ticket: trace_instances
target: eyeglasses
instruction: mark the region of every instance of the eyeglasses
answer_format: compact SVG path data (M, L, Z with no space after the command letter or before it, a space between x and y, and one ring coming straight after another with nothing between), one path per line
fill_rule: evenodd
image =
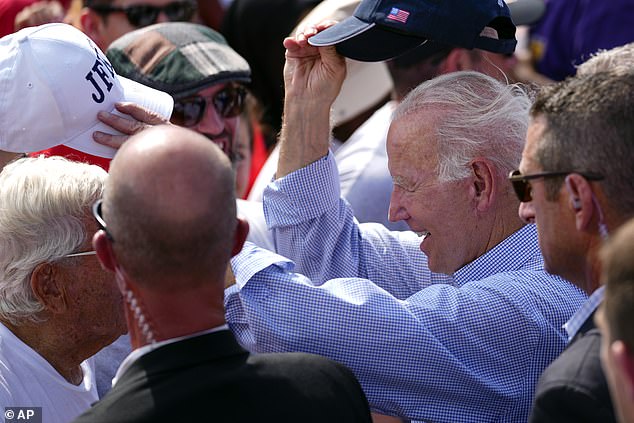
M179 126L190 127L197 125L202 119L206 109L211 102L215 109L220 116L224 118L232 118L241 114L244 109L246 90L242 87L238 85L230 85L210 97L196 96L175 100L171 118L171 122Z
M115 12L121 12L125 14L130 24L136 27L144 27L156 23L160 13L164 12L167 17L170 21L190 21L193 17L197 7L191 1L179 1L170 3L164 6L156 6L144 4L133 5L125 7L121 7L106 5L98 5L90 6L90 8L101 14L105 15Z
M509 175L509 180L512 184L515 192L520 202L528 202L532 201L530 179L547 178L566 176L572 173L576 173L588 180L592 180L597 181L605 178L601 175L596 173L588 172L564 171L555 171L536 173L537 174L522 175L519 170L514 170Z
M92 213L98 225L100 230L103 230L106 234L107 238L112 242L114 242L114 240L107 228L106 222L104 220L102 216L102 212L101 208L103 200L99 198L93 205L92 209Z

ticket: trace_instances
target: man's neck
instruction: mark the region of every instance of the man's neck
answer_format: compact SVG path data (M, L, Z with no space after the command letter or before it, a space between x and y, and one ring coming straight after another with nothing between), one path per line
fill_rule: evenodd
M81 362L86 359L89 355L84 354L81 348L79 348L73 337L66 337L63 332L48 320L40 323L28 323L17 326L2 320L2 322L14 335L45 359L65 380L74 385L79 385L83 379L83 372L81 368Z
M137 317L138 313L130 309L130 304L125 307L132 347L136 349L150 343L189 335L204 331L225 324L224 307L221 291L212 295L204 290L181 291L177 293L154 292L146 290L137 293L137 303L143 316L142 320Z
M577 285L589 295L590 295L599 288L600 284L601 265L598 256L598 251L601 243L591 246L587 254L585 270L584 272L583 285Z
M493 221L490 226L492 229L486 245L486 249L483 254L489 251L514 233L521 229L524 225L517 213L517 206L513 209L508 208L506 209L502 209L492 217Z

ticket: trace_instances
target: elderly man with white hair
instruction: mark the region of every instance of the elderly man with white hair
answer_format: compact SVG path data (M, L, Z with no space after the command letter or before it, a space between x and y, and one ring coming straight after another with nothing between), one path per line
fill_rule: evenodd
M68 422L98 400L92 364L86 360L126 331L122 299L113 277L102 269L91 246L91 238L97 228L89 209L102 192L107 173L97 166L74 162L61 158L39 158L23 158L6 166L0 175L0 310L0 403L5 407L41 407L43 422Z

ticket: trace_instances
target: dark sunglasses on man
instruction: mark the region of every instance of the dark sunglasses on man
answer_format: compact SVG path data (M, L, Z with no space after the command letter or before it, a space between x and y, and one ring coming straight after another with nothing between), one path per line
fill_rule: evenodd
M176 1L163 6L156 6L145 4L138 4L125 7L121 7L104 4L99 4L89 5L89 8L102 15L106 15L112 13L124 13L130 24L136 27L144 27L156 23L161 12L164 12L168 19L173 22L180 21L190 21L193 17L196 10L196 4L191 1Z
M226 118L231 118L239 116L244 109L246 90L242 86L235 84L230 84L210 97L197 96L192 96L184 98L175 98L173 111L171 118L171 122L177 125L187 127L192 127L198 124L203 118L207 107L212 104L219 116Z
M551 171L525 175L521 174L519 170L515 170L509 173L509 179L520 202L528 202L532 201L530 180L541 178L545 178L562 177L574 173L581 175L587 180L592 181L597 181L605 178L601 175L596 173L588 172L564 171Z

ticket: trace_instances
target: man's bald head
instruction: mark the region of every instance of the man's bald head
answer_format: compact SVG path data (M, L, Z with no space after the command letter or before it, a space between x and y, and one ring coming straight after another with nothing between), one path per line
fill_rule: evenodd
M234 188L234 175L230 162L220 149L203 136L184 128L165 125L146 130L130 138L120 150L112 162L102 210L110 232L114 239L113 247L119 263L136 282L157 289L171 289L170 282L178 279L181 286L184 279L190 279L192 284L207 281L211 273L222 279L232 249L236 224L236 212Z

